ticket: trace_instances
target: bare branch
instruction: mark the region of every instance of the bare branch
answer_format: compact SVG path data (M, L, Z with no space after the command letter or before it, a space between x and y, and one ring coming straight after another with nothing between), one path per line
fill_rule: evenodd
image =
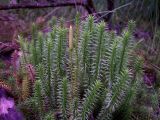
M19 3L21 4L14 4L4 5L0 5L0 10L6 10L21 9L33 9L46 8L50 8L59 7L74 6L75 8L75 4L77 6L82 6L87 10L89 14L93 14L98 12L96 10L92 0L88 0L78 1L75 2L74 0L67 0L69 1L61 2L57 2L45 3L41 4L43 3L34 3L30 4L32 3L25 4ZM96 13L96 17L100 17L102 18L106 21L108 21L110 18L110 14L108 18L108 16L104 16L102 17L101 14L98 13L97 15Z

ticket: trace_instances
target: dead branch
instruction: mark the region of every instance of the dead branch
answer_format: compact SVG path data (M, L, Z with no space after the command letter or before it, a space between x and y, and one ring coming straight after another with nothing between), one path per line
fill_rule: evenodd
M88 0L78 1L75 2L74 0L69 0L71 1L59 2L43 3L44 4L40 3L36 3L30 4L32 3L24 4L21 3L17 4L1 5L0 6L0 10L6 10L21 9L32 9L47 8L61 7L72 6L82 6L87 10L89 14L94 14L95 12L97 17L101 17L101 16L101 14L97 14L95 7L92 0ZM104 16L102 18L106 21L108 21L109 20L111 15L109 14L110 15Z

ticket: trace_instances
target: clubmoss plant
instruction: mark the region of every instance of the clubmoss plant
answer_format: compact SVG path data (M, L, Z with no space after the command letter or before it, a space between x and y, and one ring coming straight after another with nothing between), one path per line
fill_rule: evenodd
M75 27L71 25L69 29L65 28L61 21L60 25L54 23L52 27L52 32L45 35L41 33L33 34L32 42L28 45L33 49L23 49L29 53L28 58L35 67L36 69L36 80L34 86L33 96L31 98L35 105L37 119L45 119L49 120L54 118L58 120L67 120L72 119L77 120L84 120L89 119L93 117L98 120L103 120L112 119L115 111L123 107L127 107L131 105L137 91L138 81L140 70L141 69L136 66L139 65L139 60L135 61L133 58L132 52L134 48L134 42L132 36L133 27L134 23L131 21L126 28L121 36L116 36L114 32L110 32L106 31L106 26L104 22L94 23L94 17L90 16L84 21L80 22L79 16L77 14ZM137 71L134 70L135 66ZM35 32L36 30L32 31Z

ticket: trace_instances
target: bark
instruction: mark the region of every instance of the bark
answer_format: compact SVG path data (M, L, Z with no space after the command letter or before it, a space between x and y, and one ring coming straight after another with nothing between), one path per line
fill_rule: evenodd
M59 2L55 3L57 2L51 3L46 3L40 4L42 3L30 4L32 3L26 4L16 4L4 5L0 5L0 10L4 10L19 9L34 9L43 8L47 8L52 7L50 8L56 7L60 7L71 6L75 6L75 3L71 1L72 2L68 1L70 2L66 1L68 2L58 3ZM79 5L84 6L86 5L83 3L77 2L76 5L81 6Z
M109 6L107 6L109 11L112 11L114 8L114 0L107 0L107 5ZM107 15L107 19L106 17L107 21L110 20L111 16L112 16L112 12L111 12Z

